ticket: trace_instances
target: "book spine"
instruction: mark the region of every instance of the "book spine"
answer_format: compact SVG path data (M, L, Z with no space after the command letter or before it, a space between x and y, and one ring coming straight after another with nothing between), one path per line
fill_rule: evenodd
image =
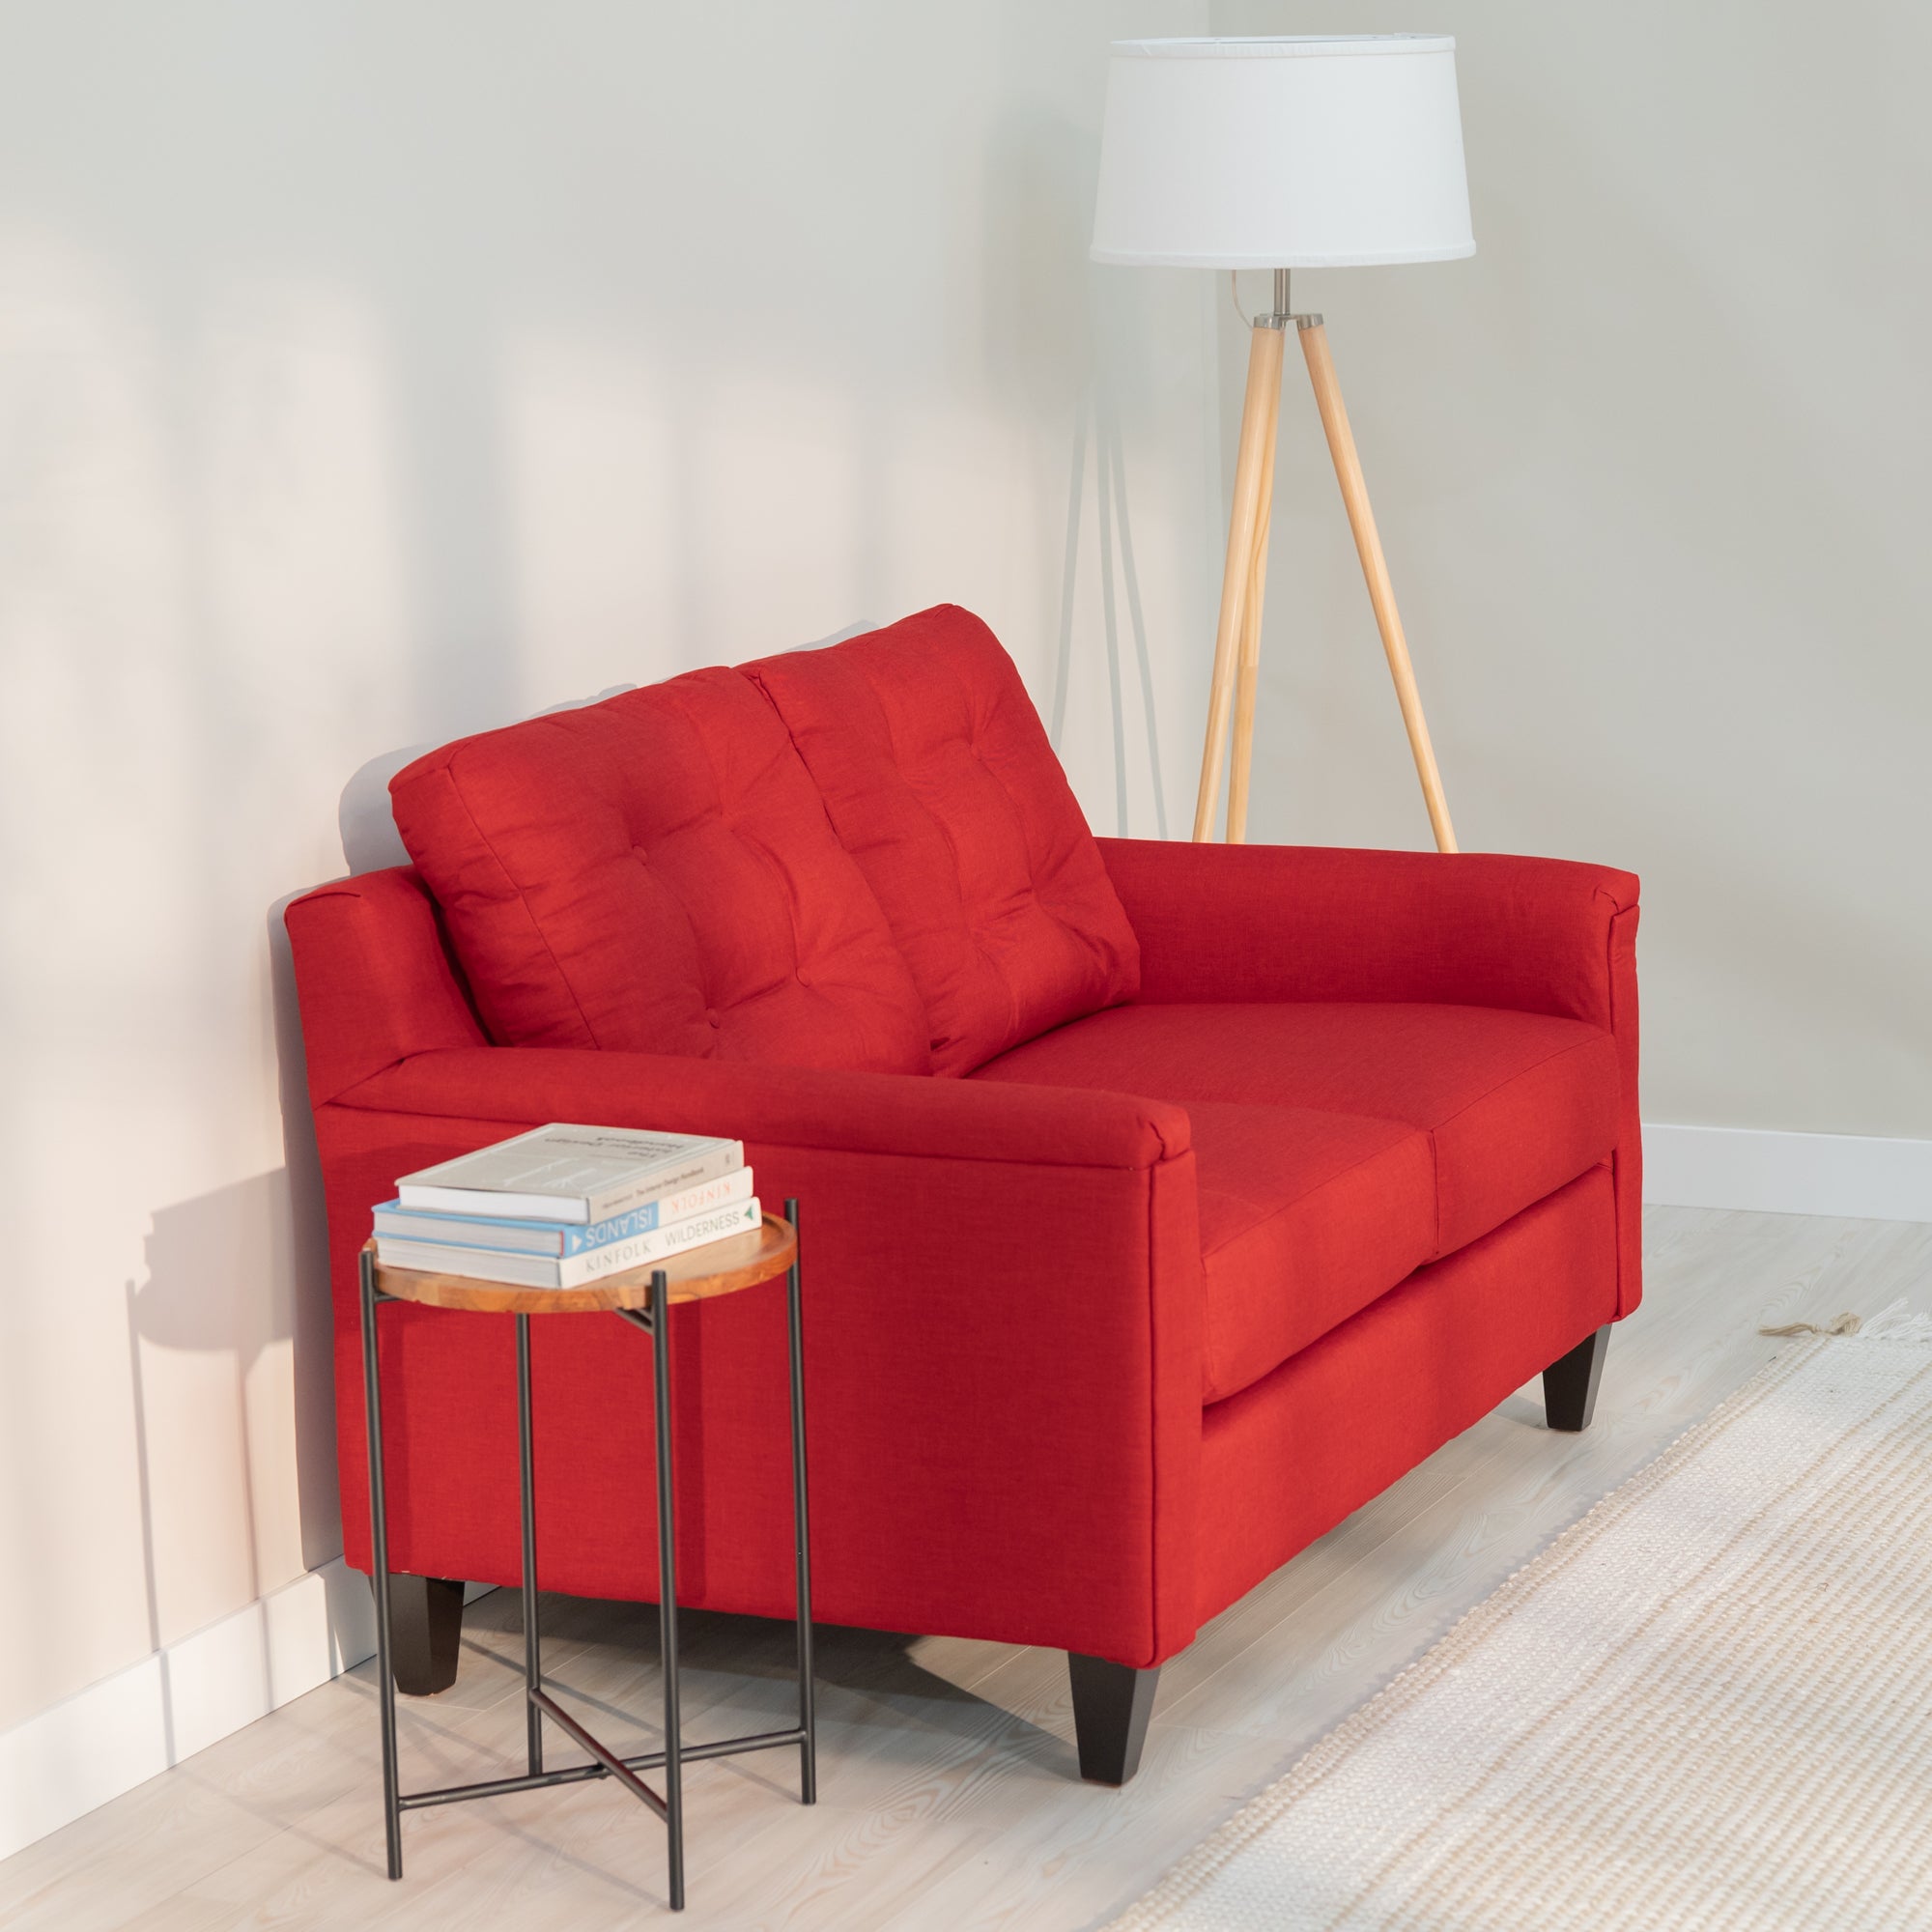
M534 1228L522 1221L502 1221L382 1205L373 1208L372 1229L379 1237L481 1248L498 1252L551 1258L563 1253L560 1229Z
M607 1274L648 1266L694 1247L758 1228L761 1205L754 1196L747 1202L693 1216L649 1234L555 1263L560 1289L582 1286Z
M743 1143L731 1140L681 1166L675 1174L651 1176L638 1181L599 1190L586 1197L589 1223L611 1219L672 1189L679 1192L743 1167Z
M511 1190L465 1189L412 1182L406 1179L398 1183L398 1206L408 1211L474 1218L522 1220L541 1219L555 1225L581 1223L585 1219L582 1198L526 1195Z
M376 1241L380 1265L412 1271L458 1275L526 1287L556 1287L554 1277L559 1264L552 1258L497 1250L465 1247L379 1235Z
M696 1183L618 1215L582 1227L568 1225L562 1228L562 1255L567 1258L649 1234L696 1214L747 1200L753 1192L753 1170L744 1168Z

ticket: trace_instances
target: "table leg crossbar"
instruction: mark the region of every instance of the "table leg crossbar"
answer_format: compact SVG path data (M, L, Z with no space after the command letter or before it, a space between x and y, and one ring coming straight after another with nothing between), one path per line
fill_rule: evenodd
M597 1779L612 1775L602 1761L543 1772L532 1776L517 1776L399 1795L399 1807L407 1810ZM806 1732L792 1729L683 1746L679 1756L684 1763L785 1747L806 1742ZM664 1765L666 1752L658 1751L624 1757L621 1761L627 1771L652 1770ZM646 1791L645 1800L653 1810L663 1815L656 1794Z
M522 1775L408 1793L400 1789L388 1593L387 1515L384 1468L377 1308L394 1298L376 1288L374 1260L365 1252L361 1264L361 1301L384 1799L388 1876L402 1876L400 1819L403 1811L611 1776L667 1824L670 1909L685 1903L682 1818L683 1763L793 1746L800 1750L801 1802L815 1804L815 1729L799 1264L795 1253L787 1276L797 1604L798 1722L789 1728L687 1745L681 1732L675 1580L675 1520L670 1412L668 1281L663 1272L653 1274L648 1311L617 1310L621 1320L652 1338L660 1566L659 1612L666 1747L625 1757L610 1749L555 1701L543 1685L538 1609L529 1316L516 1315L527 1771ZM543 1759L543 1719L547 1717L591 1758L591 1763L546 1770ZM662 1794L637 1775L645 1769L664 1772ZM797 1229L797 1203L786 1201L786 1219Z

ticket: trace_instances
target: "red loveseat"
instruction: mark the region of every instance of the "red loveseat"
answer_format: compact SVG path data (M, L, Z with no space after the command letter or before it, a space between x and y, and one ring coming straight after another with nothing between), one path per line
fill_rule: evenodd
M1640 1294L1634 876L1540 859L1095 840L1009 659L978 619L946 606L839 645L692 675L450 744L396 777L393 809L415 865L326 885L288 908L332 1243L341 1475L348 1560L369 1565L355 1260L400 1174L554 1119L742 1136L763 1197L802 1202L816 1608L830 1622L1054 1646L1070 1653L1082 1773L1115 1783L1133 1774L1156 1672L1217 1611L1541 1370L1554 1427L1585 1426L1608 1327ZM397 1305L383 1331L401 1680L425 1690L453 1676L461 1579L519 1579L514 1355L507 1321ZM792 1592L782 1299L776 1287L676 1312L680 1598L699 1606L789 1617ZM535 1324L542 1583L575 1593L650 1601L656 1590L649 1377L607 1315Z

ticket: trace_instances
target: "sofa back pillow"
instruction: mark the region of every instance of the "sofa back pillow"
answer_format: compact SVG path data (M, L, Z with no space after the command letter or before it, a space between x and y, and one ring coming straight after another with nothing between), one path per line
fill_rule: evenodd
M865 872L909 965L932 1024L930 1044L935 1071L958 1075L1061 1023L1134 997L1139 983L1139 947L1091 833L1012 662L982 621L958 607L941 606L845 643L765 659L740 668L768 696L817 786L840 840Z
M834 834L812 784L771 708L731 669L705 670L455 742L408 765L389 785L398 831L445 917L485 1025L497 1044L594 1047L895 1072L929 1072L923 1007L869 887Z

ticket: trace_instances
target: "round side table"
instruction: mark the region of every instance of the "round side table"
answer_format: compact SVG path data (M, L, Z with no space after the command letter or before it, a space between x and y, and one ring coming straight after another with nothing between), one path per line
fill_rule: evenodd
M400 1820L403 1810L611 1776L666 1822L668 1832L669 1902L673 1911L684 1908L682 1769L684 1762L796 1745L800 1753L801 1801L815 1804L815 1738L797 1203L787 1200L784 1219L766 1214L759 1229L705 1245L652 1267L617 1273L574 1290L530 1289L469 1277L383 1267L373 1238L360 1252L360 1290L388 1877L402 1877ZM445 1309L513 1314L516 1320L527 1756L527 1774L412 1793L400 1790L390 1621L377 1316L382 1304L399 1299ZM668 1308L733 1293L782 1275L787 1279L797 1612L798 1722L789 1728L686 1746L679 1719ZM613 1753L557 1703L543 1684L538 1618L529 1321L534 1315L610 1311L651 1339L654 1376L665 1749L626 1758ZM547 1717L591 1758L591 1763L546 1771L543 1760L543 1719ZM653 1789L638 1773L662 1767L663 1792Z

